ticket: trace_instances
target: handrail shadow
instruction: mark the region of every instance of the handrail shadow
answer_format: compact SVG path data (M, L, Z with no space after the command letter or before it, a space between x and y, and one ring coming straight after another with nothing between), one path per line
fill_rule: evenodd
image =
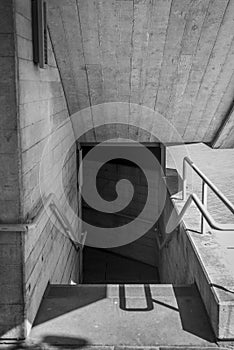
M150 286L147 284L144 285L144 288L146 303L147 306L144 308L128 308L126 305L126 299L125 286L125 285L123 284L119 285L119 308L125 311L137 312L142 311L150 311L154 309L153 301L151 293Z

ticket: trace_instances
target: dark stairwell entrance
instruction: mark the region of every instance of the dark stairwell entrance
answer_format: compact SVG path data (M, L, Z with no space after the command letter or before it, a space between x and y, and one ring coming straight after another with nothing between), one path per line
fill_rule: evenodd
M133 242L116 248L108 249L100 249L85 246L83 261L83 284L73 285L50 285L45 294L30 336L30 341L37 344L46 344L46 346L60 346L77 349L87 346L92 349L107 348L121 349L144 348L157 350L164 346L203 347L212 346L216 347L215 340L203 303L195 284L180 285L164 284L159 284L158 267L159 254L155 239L155 224L144 236ZM118 159L107 164L102 168L97 177L97 186L101 195L105 198L114 198L115 194L113 188L120 174L125 170L125 176L129 176L134 185L135 194L141 194L144 200L144 179L133 165ZM98 226L110 228L114 225L120 227L139 213L144 202L138 201L133 197L133 203L117 214L107 214L96 211L83 202L83 219Z
M158 264L158 255L155 230L157 223L152 222L152 227L140 238L126 245L110 249L101 249L85 247L83 253L83 283L159 283ZM138 217L145 205L148 193L148 187L146 178L143 171L133 162L125 159L117 158L103 164L97 175L96 183L97 189L100 195L104 200L109 201L115 200L117 194L115 189L117 182L124 178L130 181L134 188L134 194L130 203L122 210L115 213L106 213L93 209L83 200L82 211L83 220L95 226L109 228L125 225ZM160 164L162 151L159 145L155 145L149 149ZM83 159L92 148L92 146L83 146ZM111 148L117 148L132 147L124 145L120 146L111 144ZM143 219L150 220L150 214L156 209L152 207L152 212L148 214L149 216ZM155 179L159 174L155 173ZM83 181L87 181L84 177Z
M159 283L159 276L157 267L151 266L147 264L142 263L136 260L131 259L100 249L96 249L87 247L84 249L83 262L83 284L105 284L112 283L110 284L128 283L126 284L135 283Z

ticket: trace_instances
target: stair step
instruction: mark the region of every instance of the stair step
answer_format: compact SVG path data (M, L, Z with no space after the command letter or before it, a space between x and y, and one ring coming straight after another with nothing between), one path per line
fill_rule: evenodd
M44 297L29 338L32 343L67 346L83 346L101 348L105 346L146 347L171 346L215 346L215 339L197 289L194 285L188 286L159 285L155 284L147 285L78 285L74 286L54 285L50 286Z

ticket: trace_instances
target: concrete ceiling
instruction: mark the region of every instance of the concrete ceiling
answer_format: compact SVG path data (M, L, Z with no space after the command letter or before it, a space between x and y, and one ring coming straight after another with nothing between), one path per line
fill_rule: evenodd
M234 120L232 110L234 91L234 0L49 0L49 29L69 108L71 114L86 107L106 102L133 102L157 110L175 126L185 142L202 142L211 143L215 147L234 147ZM173 140L173 135L168 133L168 142ZM139 134L134 128L134 138Z

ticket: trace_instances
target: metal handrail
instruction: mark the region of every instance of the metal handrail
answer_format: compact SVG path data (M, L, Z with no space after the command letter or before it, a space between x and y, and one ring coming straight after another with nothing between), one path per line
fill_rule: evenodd
M31 221L31 222L24 224L0 224L0 231L10 232L26 232L37 227L43 215L45 210L46 210L50 207L55 213L58 219L62 225L68 237L77 249L78 248L83 248L84 244L87 234L87 232L82 233L82 237L81 241L77 241L74 231L67 218L63 213L62 209L56 196L52 193L47 197L47 198L42 208L39 212Z
M186 156L183 160L183 200L186 200L187 186L187 172L186 163L199 175L206 184L219 198L230 210L234 215L234 206L226 197L209 179L193 162L192 160L191 160L187 157Z
M209 179L187 156L183 160L183 200L186 200L187 196L187 169L186 164L188 164L199 176L202 180L202 202L205 208L206 210L207 208L208 186L225 205L233 214L234 212L234 206L224 195ZM204 215L202 212L201 223L201 231L202 235L206 230L206 223L204 219Z
M223 231L234 231L234 224L221 224L216 222L208 211L207 208L207 187L209 187L226 206L234 214L234 206L223 194L207 177L187 156L183 160L183 186L182 199L186 201L182 209L177 218L176 222L171 223L170 220L173 217L170 217L169 221L166 227L166 232L167 236L161 244L157 235L156 237L158 245L160 251L170 241L172 237L176 232L173 228L178 226L181 221L187 210L190 206L193 201L201 213L202 217L201 230L202 235L205 231L207 222L212 229ZM187 199L187 172L186 163L199 175L202 180L202 202L195 193L191 193Z

